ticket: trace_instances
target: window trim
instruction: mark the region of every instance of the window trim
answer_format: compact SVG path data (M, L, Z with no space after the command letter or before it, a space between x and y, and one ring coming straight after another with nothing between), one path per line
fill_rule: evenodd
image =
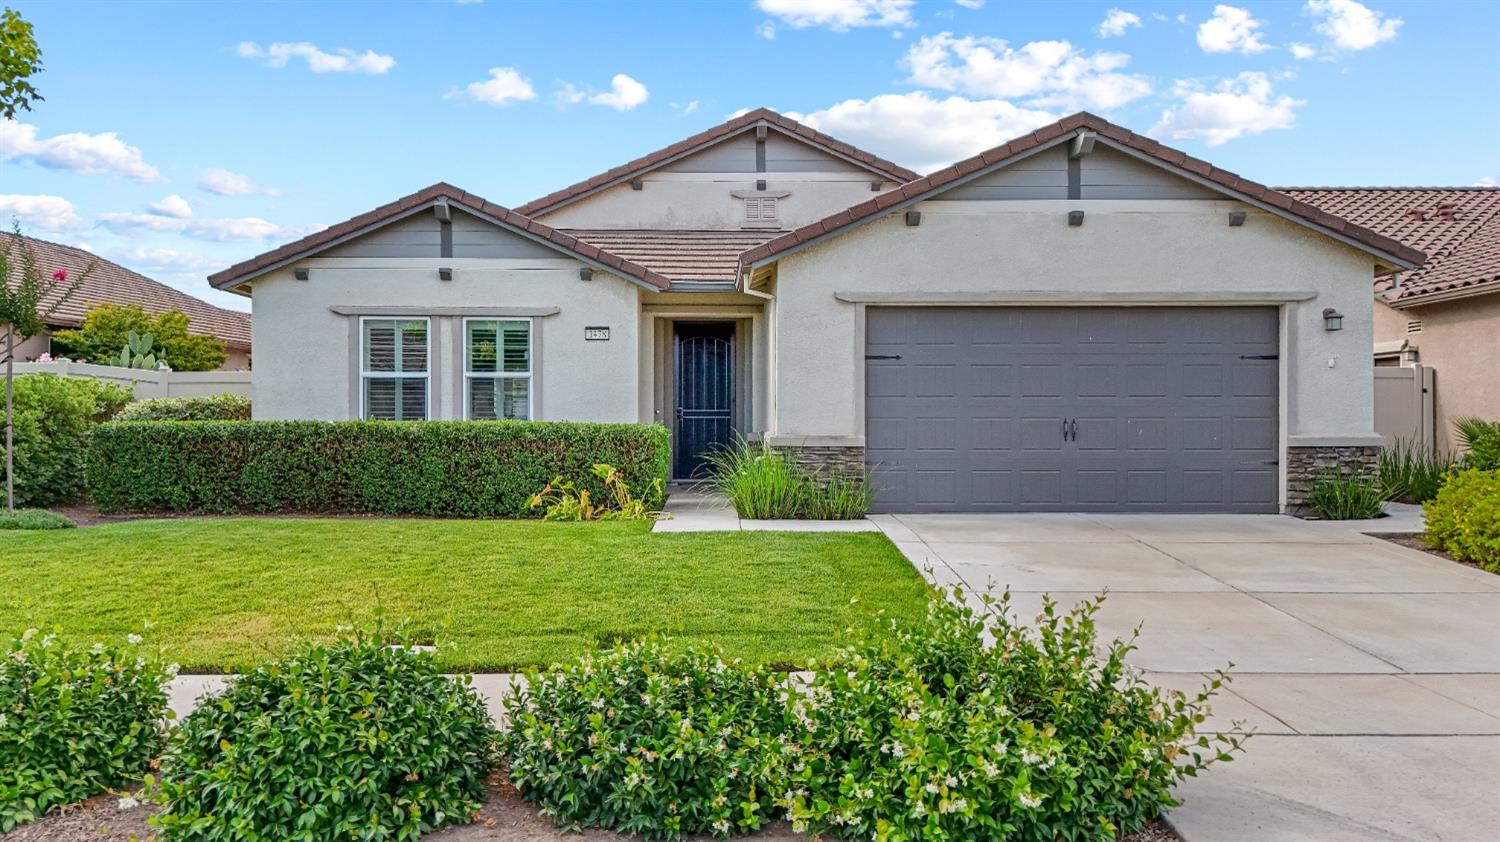
M428 382L425 394L424 420L432 420L434 403L433 376L433 322L429 316L390 316L370 315L358 317L358 340L356 361L359 372L358 387L359 420L377 420L367 417L367 380L373 377L388 379L424 379ZM365 324L370 321L392 321L396 322L419 321L425 324L426 366L425 372L372 372L367 370L366 337Z
M468 384L471 379L525 379L528 383L527 417L513 420L535 420L535 411L537 384L536 369L537 337L537 319L530 316L496 316L491 317L462 317L459 340L460 362L460 386L462 393L462 419L469 421L475 420L486 421L508 419L477 419L472 416L471 391ZM469 368L470 358L468 343L469 336L468 325L472 322L498 322L503 321L523 321L527 323L528 343L528 366L525 373L501 371L472 373ZM497 364L500 356L497 349Z

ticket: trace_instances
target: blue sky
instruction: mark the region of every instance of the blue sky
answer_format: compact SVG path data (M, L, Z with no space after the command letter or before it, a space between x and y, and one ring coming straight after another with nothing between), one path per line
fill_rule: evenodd
M1083 108L1271 185L1471 184L1500 179L1500 112L1494 87L1500 72L1500 3L1376 0L1238 0L1221 4L1129 0L1029 3L974 0L721 0L701 3L471 2L352 3L8 2L35 25L47 69L36 81L47 100L15 123L0 123L0 215L19 215L30 234L92 248L99 254L217 303L247 310L249 301L209 290L205 274L443 179L503 204L516 205L713 125L739 110L765 105L920 171L966 156Z

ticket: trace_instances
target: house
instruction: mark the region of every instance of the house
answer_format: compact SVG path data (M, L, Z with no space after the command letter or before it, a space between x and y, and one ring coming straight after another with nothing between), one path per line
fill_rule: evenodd
M871 470L884 511L1114 511L1273 512L1301 504L1311 476L1329 467L1369 465L1380 443L1372 428L1371 278L1422 265L1422 252L1083 112L924 177L767 110L757 110L512 210L440 183L217 273L213 285L254 298L257 418L382 419L513 418L659 422L673 429L676 477L696 476L705 450L745 433L826 470Z
M1435 444L1443 450L1455 448L1452 419L1467 416L1500 419L1500 188L1308 188L1283 188L1289 195L1425 252L1429 258L1418 268L1378 279L1375 283L1374 344L1376 366L1421 365L1436 371L1434 394Z
M52 330L81 327L89 309L99 304L138 305L149 313L156 314L177 310L188 315L190 333L215 336L224 342L228 356L221 370L245 370L250 368L251 344L251 318L249 314L217 307L82 249L28 237L28 241L40 265L50 272L62 268L75 280L92 263L94 268L74 293L58 307L55 295L42 303L42 310L52 309L46 323L49 329L16 345L16 361L30 361L50 352ZM14 234L0 233L0 249L9 250Z

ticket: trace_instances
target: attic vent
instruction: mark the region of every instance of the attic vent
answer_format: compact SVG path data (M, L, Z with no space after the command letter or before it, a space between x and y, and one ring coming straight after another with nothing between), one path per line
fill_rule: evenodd
M1413 320L1407 322L1406 329L1406 334L1414 334L1422 332L1423 324L1421 320Z
M755 227L778 227L777 198L769 197L753 197L744 199L745 213L745 225Z

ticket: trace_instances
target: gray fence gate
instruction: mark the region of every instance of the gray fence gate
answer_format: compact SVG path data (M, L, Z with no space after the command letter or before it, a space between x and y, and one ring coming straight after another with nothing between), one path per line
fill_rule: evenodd
M1375 430L1384 438L1387 447L1401 439L1431 450L1435 443L1435 370L1419 365L1396 367L1375 367L1374 372L1374 400Z

